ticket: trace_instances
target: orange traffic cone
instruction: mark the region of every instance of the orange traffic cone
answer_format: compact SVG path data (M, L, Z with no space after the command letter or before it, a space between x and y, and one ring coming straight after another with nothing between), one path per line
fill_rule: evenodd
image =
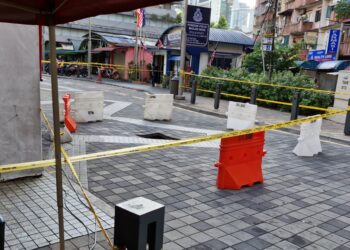
M70 107L70 99L71 95L69 94L65 94L63 97L65 113L64 111L64 121L65 125L70 132L72 133L76 132L77 128L77 125L75 121L72 117L70 113L71 108Z

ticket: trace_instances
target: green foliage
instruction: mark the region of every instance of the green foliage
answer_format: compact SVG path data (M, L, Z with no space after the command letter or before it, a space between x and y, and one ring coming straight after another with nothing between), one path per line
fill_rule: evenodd
M335 11L337 19L343 19L350 18L350 2L349 4L347 0L341 0L336 4L335 9Z
M180 13L177 13L175 21L176 23L181 24L183 19L183 12L178 12Z
M198 81L200 84L200 88L215 91L216 82L220 82L223 84L222 89L222 93L227 93L245 96L250 96L251 92L252 84L240 83L239 80L246 81L268 83L268 77L262 73L249 73L243 69L238 69L224 70L213 67L210 67L202 72L202 75L222 78L236 80L235 82L229 81L219 81L214 79L198 77ZM273 74L271 83L277 86L288 86L310 88L316 88L315 84L308 76L300 74L293 75L293 73L289 71L280 71ZM265 86L258 86L258 98L271 100L291 103L295 90L291 89ZM307 91L303 91L301 104L306 105L327 108L331 105L333 100L331 95ZM289 106L280 105L262 102L259 102L259 106L271 107L283 110L289 109ZM312 110L301 109L302 114L315 114L316 112ZM237 98L230 98L225 98L227 99L239 101L247 101ZM210 96L211 94L198 92L205 96Z
M220 16L219 20L217 24L213 23L210 24L211 29L212 28L223 29L228 29L229 27L229 26L228 22L225 16Z
M275 50L272 52L264 52L265 58L265 66L267 71L271 56L273 61L273 67L274 71L280 71L287 70L291 67L295 66L294 60L298 60L298 52L301 46L300 44L293 45L292 47L279 43L275 43ZM252 72L261 73L263 70L263 64L262 57L261 44L259 43L254 47L254 51L246 56L243 63L243 67L247 69L248 71Z

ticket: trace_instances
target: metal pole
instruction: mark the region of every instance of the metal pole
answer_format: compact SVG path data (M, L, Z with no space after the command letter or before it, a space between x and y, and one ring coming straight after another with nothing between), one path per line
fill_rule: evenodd
M137 26L137 23L136 25L136 37L135 41L134 56L134 63L135 69L133 70L136 70L136 75L138 79L138 70L137 72L138 64L138 32L139 34L138 30L139 30Z
M51 78L52 98L53 118L54 134L55 158L56 164L56 180L57 198L58 214L59 230L59 234L60 250L64 250L64 229L63 198L62 175L61 150L60 126L59 115L59 101L58 82L57 78L56 47L56 43L55 26L50 24L49 29L49 33L50 55Z
M350 111L348 111L346 115L345 125L344 130L344 134L348 136L349 134L350 136ZM348 109L350 106L350 100L349 98L348 105Z
M276 26L277 10L278 4L278 0L274 0L274 12L272 22L273 27L272 34L272 51L270 53L270 59L269 76L269 81L271 82L272 75L273 71L273 55L275 47L275 42ZM265 13L268 14L268 13L269 12Z
M181 52L180 69L179 88L179 96L182 96L183 94L183 86L185 74L182 74L185 68L186 47L187 41L186 26L187 18L188 0L184 0L185 6L184 5L183 18L183 24L181 42Z
M253 86L251 92L250 104L252 104L256 105L256 101L258 93L257 87L255 86Z
M191 96L191 104L195 104L196 100L197 85L197 81L195 79L192 81Z
M214 109L219 109L220 102L221 92L222 84L218 83L216 83L216 88L214 100Z
M87 66L88 70L88 77L90 80L91 76L91 56L92 58L91 53L92 48L91 35L91 18L89 18L89 27L88 44L88 68Z
M294 120L298 119L299 111L299 107L301 95L301 94L299 91L295 93L293 97L291 112L291 119L289 120Z

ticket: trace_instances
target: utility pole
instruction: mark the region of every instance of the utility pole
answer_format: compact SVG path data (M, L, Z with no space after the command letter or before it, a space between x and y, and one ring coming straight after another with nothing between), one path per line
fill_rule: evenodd
M180 71L179 85L178 94L179 98L182 99L183 93L183 85L185 77L185 76L183 73L183 72L185 68L185 63L187 38L186 30L187 14L188 4L188 0L185 0L184 2L185 4L183 14L183 24L181 42L181 52Z
M342 39L343 33L342 35L344 28L344 22L341 22L340 31L340 35L338 39L339 39L338 43L338 47L336 55L336 60L337 60L339 59L340 49Z
M90 80L91 76L91 51L92 47L91 40L91 16L89 19L89 28L88 43L88 68L87 66L88 70L88 77Z
M275 47L275 42L276 28L277 10L278 4L278 0L274 0L274 7L273 12L274 10L272 21L272 28L273 26L272 33L272 49L270 55L270 59L269 76L269 81L271 82L273 70L273 62L274 64L273 55Z

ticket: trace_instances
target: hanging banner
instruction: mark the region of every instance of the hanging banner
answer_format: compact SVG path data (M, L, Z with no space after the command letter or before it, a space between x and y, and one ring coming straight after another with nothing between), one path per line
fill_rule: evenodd
M338 50L340 39L340 30L330 30L328 43L327 50L327 54L336 54Z
M202 48L206 50L208 49L209 37L210 23L210 19L211 9L207 8L189 5L188 7L187 14L186 30L187 34L187 47L197 47Z

